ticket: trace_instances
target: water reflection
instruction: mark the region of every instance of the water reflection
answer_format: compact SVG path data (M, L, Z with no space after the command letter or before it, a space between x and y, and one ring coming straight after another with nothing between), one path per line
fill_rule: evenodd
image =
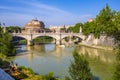
M91 58L91 59L95 59L96 61L96 59L101 61L104 62L109 62L110 63L115 62L115 52L113 51L104 50L92 48L83 46L77 46L76 49L79 53L80 54L82 54L87 56Z
M47 74L49 72L54 72L55 76L63 77L68 75L68 68L70 64L70 60L72 60L72 52L75 50L81 54L85 55L88 60L90 64L90 66L92 70L93 74L95 74L96 77L97 75L100 79L104 80L108 79L109 80L110 76L112 75L111 70L112 72L113 65L115 61L115 55L113 51L108 51L92 48L87 47L83 46L66 47L65 48L57 46L53 44L48 44L44 45L36 45L32 47L27 46L23 45L21 46L21 50L28 50L28 52L22 52L18 54L24 54L22 55L16 56L15 61L16 62L21 66L25 66L30 67L37 73L42 74Z
M82 46L76 46L75 49L78 53L79 51L79 54L82 54L88 56L90 58L99 60L103 62L109 62L110 63L115 62L115 60L114 51L107 51L93 48ZM60 59L65 56L69 56L70 54L68 53L72 53L74 51L74 47L67 47L65 48L53 45L54 46L52 46L48 48L52 50L45 49L48 47L44 45L36 45L32 48L31 49L31 50L36 51L38 51L35 53L39 53L39 52L43 53L47 53L51 54L55 57ZM54 49L51 49L52 48Z
M31 51L32 50L39 52L44 52L45 54L45 45L35 45L31 47Z

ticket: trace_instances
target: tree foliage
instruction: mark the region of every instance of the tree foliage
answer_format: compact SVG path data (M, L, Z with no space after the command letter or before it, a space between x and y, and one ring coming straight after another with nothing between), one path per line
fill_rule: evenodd
M79 33L80 27L84 26L83 25L82 23L78 23L76 24L74 25L76 26L70 26L72 27L68 28L68 31L75 33Z
M120 12L118 12L111 10L109 6L107 4L106 7L102 9L98 15L96 17L94 21L90 22L88 22L84 23L82 28L84 29L82 30L85 35L90 35L88 34L93 33L95 37L99 38L100 35L103 34L110 36L112 36L116 38L118 40L120 37L120 36L117 35L120 33Z
M83 55L80 55L76 52L73 53L74 61L72 61L70 66L69 69L69 73L71 77L71 79L68 77L66 77L66 80L93 80L93 77L89 67L89 63L87 61L84 57Z
M120 12L116 12L115 15L114 23L115 27L115 31L113 33L113 37L114 35L116 42L117 40L117 43L120 43L120 34L119 36L120 32ZM120 45L120 44L119 44L119 45Z
M15 50L14 46L11 41L12 40L12 36L7 32L3 32L3 29L0 25L0 55L4 55L3 54L7 56L12 55L13 55L15 54Z
M99 34L96 34L96 32L99 33L97 32L99 31L95 31L95 27L96 25L94 21L92 22L88 22L84 23L83 28L82 26L82 30L85 36L86 35L90 35L88 34L93 33L97 36Z
M53 41L53 38L48 36L40 36L42 37L35 38L33 41L36 43L49 43Z
M6 27L7 32L12 33L16 32L15 33L21 32L21 28L18 26L10 26Z
M111 10L109 6L107 4L106 7L101 10L99 14L99 15L96 16L96 21L95 19L96 23L96 26L97 28L95 28L100 30L100 33L104 33L108 35L114 34L113 33L115 30L114 22L115 16L115 12ZM99 27L100 28L98 28L98 27Z

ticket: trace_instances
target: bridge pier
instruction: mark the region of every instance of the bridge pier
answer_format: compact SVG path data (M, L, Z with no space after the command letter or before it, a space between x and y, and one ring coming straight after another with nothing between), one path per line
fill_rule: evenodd
M72 36L69 36L69 43L72 44L73 43L72 38Z
M27 40L27 44L28 46L32 46L33 45L33 41L31 40Z
M59 45L61 45L61 41L60 40L56 40L56 44Z

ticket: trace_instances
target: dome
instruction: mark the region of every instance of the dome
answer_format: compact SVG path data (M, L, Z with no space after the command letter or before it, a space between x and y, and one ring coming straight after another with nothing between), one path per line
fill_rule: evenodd
M35 28L40 29L44 29L44 25L45 26L43 22L41 21L36 20L32 20L26 24L25 27L26 28Z

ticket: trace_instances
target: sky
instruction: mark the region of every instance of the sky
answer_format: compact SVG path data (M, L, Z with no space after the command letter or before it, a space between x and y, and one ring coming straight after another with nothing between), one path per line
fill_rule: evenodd
M108 4L112 10L120 11L120 0L0 0L0 22L6 24L6 26L19 26L23 27L25 24L33 19L37 19L36 18L41 21L43 21L46 26L46 27L53 26L71 25L75 25L74 24L79 22L83 22L83 23L87 21L91 18L95 18L99 13L101 9L102 9Z

